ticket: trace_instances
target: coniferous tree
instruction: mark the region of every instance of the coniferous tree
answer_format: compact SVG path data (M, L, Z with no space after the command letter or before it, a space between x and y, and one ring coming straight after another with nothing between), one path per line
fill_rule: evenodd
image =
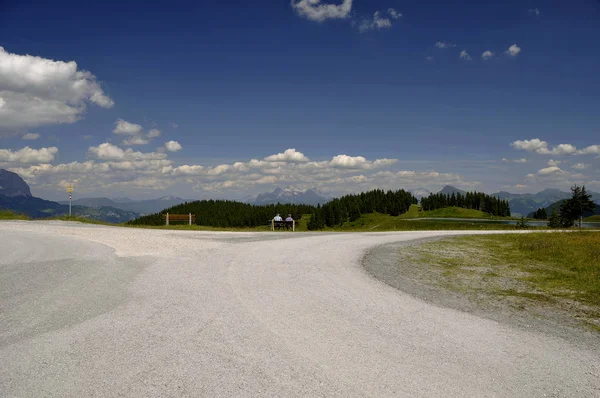
M553 228L560 228L562 224L561 219L556 208L554 208L552 213L549 219L548 226L548 227Z

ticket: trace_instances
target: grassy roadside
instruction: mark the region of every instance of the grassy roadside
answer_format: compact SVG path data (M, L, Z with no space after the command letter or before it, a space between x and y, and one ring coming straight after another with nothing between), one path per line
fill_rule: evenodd
M428 271L437 275L436 285L462 294L476 301L498 301L508 303L513 309L531 311L541 317L549 311L560 313L574 321L583 323L600 333L600 232L573 232L569 233L544 233L457 237L410 247L410 256L413 263L427 266Z
M8 210L0 210L0 220L28 220L28 217L25 215L18 214Z

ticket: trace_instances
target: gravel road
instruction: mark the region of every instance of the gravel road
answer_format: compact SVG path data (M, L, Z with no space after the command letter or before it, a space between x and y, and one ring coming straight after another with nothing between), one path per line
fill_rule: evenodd
M581 397L600 397L600 350L571 341L510 326L451 309L435 306L395 289L373 278L360 264L366 250L386 243L465 233L461 232L428 232L325 234L192 232L134 229L56 222L17 222L0 222L0 397L75 396L79 397L222 396L354 396Z

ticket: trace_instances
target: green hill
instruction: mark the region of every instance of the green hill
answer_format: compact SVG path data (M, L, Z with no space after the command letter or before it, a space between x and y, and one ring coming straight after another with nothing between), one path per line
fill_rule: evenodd
M585 217L583 221L588 222L600 222L600 215L596 215L592 216L586 218Z
M483 219L498 218L482 211L457 207L449 207L427 211L422 211L420 207L416 205L412 205L408 212L399 217L403 219L418 218L462 218Z

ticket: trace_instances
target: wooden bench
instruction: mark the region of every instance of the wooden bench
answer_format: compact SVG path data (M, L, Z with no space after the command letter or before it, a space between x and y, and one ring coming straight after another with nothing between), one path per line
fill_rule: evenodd
M186 215L187 214L173 214L165 213L167 214L163 214L163 219L165 219L165 225L170 225L170 223L175 221L184 222L188 222L190 226L191 225L196 222L196 217L195 215L190 213Z
M284 229L289 230L295 231L295 220L293 221L279 221L271 220L271 229L272 231Z

